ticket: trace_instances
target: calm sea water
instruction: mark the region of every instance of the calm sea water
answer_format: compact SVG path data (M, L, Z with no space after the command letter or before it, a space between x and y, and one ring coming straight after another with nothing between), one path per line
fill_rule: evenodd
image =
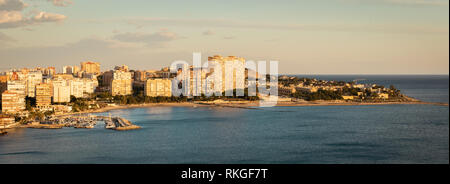
M115 116L121 116L130 120L143 128L139 130L121 132L104 129L101 123L94 130L66 128L61 130L17 129L6 136L0 137L0 163L444 163L449 164L449 106L423 105L378 105L376 106L329 106L260 108L256 109L165 107L117 110L110 112ZM448 103L449 76L339 76L317 76L323 79L345 80L362 79L369 83L393 84L408 95L427 101Z

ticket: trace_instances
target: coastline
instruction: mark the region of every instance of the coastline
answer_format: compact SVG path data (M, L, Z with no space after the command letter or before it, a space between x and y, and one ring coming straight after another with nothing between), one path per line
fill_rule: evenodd
M259 106L259 101L238 101L219 103L207 102L197 102L165 103L157 103L137 104L123 105L111 106L103 108L92 110L80 112L72 113L67 113L56 116L78 115L82 114L99 113L108 112L113 110L126 109L140 108L157 107L194 107L192 108L201 107L217 107L240 108L250 108ZM279 102L275 105L276 107L293 106L359 106L382 105L413 105L418 104L427 105L431 105L448 106L448 103L432 102L426 102L415 100L417 101L397 102L357 102L335 101L315 101L293 102Z

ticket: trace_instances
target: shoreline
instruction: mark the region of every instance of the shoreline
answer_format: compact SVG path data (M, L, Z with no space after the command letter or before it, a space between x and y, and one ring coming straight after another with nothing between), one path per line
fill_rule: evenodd
M81 112L74 112L55 115L55 117L69 116L74 115L82 115L94 113L102 113L111 111L115 110L126 109L142 108L157 107L188 107L192 108L203 107L230 108L257 109L256 107L259 107L259 101L232 101L228 102L216 103L209 101L202 102L179 102L181 103L174 102L158 103L138 104L122 105L110 106L98 109L85 111ZM411 98L411 101L401 102L359 102L335 101L314 101L292 102L279 102L273 107L305 106L303 107L312 106L361 106L384 105L429 105L448 106L448 103L434 102L425 102L417 100ZM23 126L19 125L19 126L10 127L3 130L18 128L32 128L34 127ZM53 129L60 129L60 127L38 127L36 128Z
M201 107L220 107L237 108L241 108L254 109L251 107L259 107L259 101L239 101L220 103L214 103L206 101L204 102L184 102L178 103L174 102L160 103L136 104L124 105L111 106L103 108L92 110L80 112L72 113L66 113L58 116L77 115L95 113L99 113L108 112L113 110L128 109L140 108L157 107L194 107L192 108ZM448 103L434 102L413 101L401 102L356 102L334 101L307 101L303 102L279 102L274 106L276 107L301 106L360 106L383 105L429 105L448 106Z

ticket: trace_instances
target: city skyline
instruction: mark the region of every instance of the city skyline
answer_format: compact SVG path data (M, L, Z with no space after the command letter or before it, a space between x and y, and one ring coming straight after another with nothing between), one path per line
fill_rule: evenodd
M274 4L269 1L226 1L175 1L161 2L145 1L121 2L117 1L51 0L0 0L0 70L28 67L29 68L55 66L59 72L64 65L77 65L81 62L89 60L102 63L102 71L111 69L117 65L125 64L134 69L161 69L176 60L185 60L192 64L192 52L202 52L203 62L210 56L219 54L224 56L235 55L251 60L279 60L279 73L288 74L448 74L449 60L448 50L449 40L448 34L449 8L448 0L393 0L369 1L353 0L303 1L285 1Z

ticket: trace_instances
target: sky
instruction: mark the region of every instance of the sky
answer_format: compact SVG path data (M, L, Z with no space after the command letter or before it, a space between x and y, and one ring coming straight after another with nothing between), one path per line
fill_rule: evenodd
M192 63L192 52L201 52L204 62L209 55L233 55L256 61L279 61L279 73L288 74L449 74L449 0L252 0L167 0L163 1L139 0L0 0L0 70L15 68L56 66L60 72L63 65L75 65L88 60L100 62L103 71L124 64L136 70L157 69L170 65L173 61L182 60Z

